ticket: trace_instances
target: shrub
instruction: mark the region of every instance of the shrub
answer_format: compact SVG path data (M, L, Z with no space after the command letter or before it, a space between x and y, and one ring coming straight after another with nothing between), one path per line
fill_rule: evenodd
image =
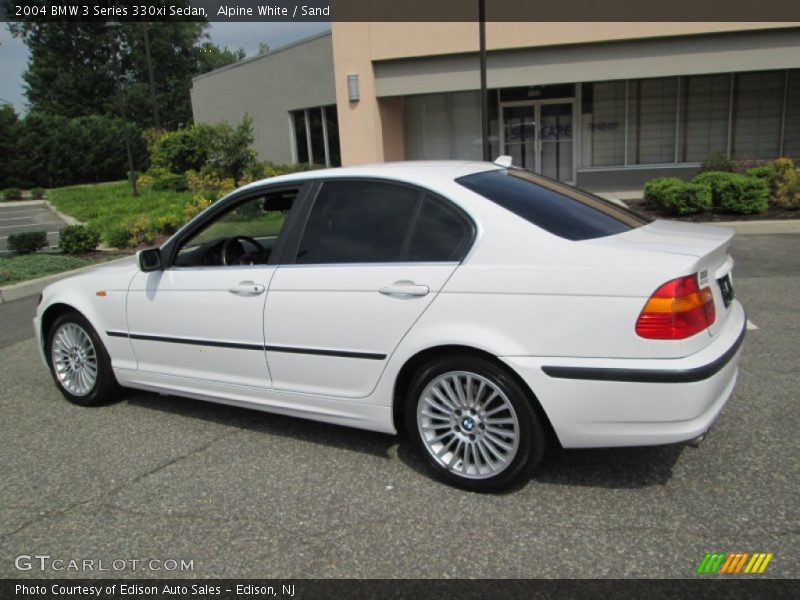
M186 176L180 173L169 172L159 169L152 169L147 173L153 178L152 189L158 191L183 191L187 190L187 183Z
M712 205L718 208L720 201L719 195L721 187L728 182L734 179L744 177L735 173L720 171L708 171L700 173L693 178L693 183L709 186L712 197Z
M14 174L25 187L41 186L51 188L78 183L92 183L117 180L125 178L128 168L124 139L127 130L136 169L146 165L146 150L141 130L131 123L125 124L118 118L95 115L73 118L31 111L15 127L17 138L16 146L25 150L14 157Z
M32 231L13 234L10 234L7 241L8 247L14 254L21 255L32 254L47 246L46 231Z
M147 136L151 167L174 173L183 173L190 170L199 171L206 169L220 179L231 179L238 181L243 178L246 171L256 163L255 153L251 146L254 139L250 118L246 116L238 126L233 127L225 123L213 125L198 123L184 129L170 132L150 131Z
M105 244L111 247L122 249L126 248L129 246L131 238L131 232L124 226L119 226L113 227L107 230L103 238Z
M749 214L762 212L768 208L769 186L761 180L740 175L736 175L719 185L716 194L719 200L716 208L722 211L739 214Z
M40 187L36 187L31 189L31 195L33 199L40 199L44 198L45 193L45 189Z
M142 215L133 221L125 225L130 234L128 245L134 247L153 244L157 234L155 226L152 219L147 215Z
M749 177L763 181L768 187L770 193L770 197L774 197L776 190L778 177L779 173L774 163L770 162L765 164L750 168L746 170L745 175Z
M63 251L68 254L76 254L94 251L98 246L100 239L100 235L96 230L80 225L71 225L63 228L60 232L60 246Z
M215 199L213 199L206 194L196 194L193 198L184 205L183 212L185 221L188 221L211 205Z
M166 235L170 235L176 232L178 228L182 225L182 220L178 215L172 214L164 214L160 215L153 215L152 222L153 222L153 226L157 233Z
M192 170L186 171L186 181L189 190L197 193L206 192L213 192L216 198L223 196L234 190L236 186L235 181L231 178L220 178L208 169L204 168L199 172Z
M773 200L776 205L785 208L796 209L800 208L800 167L793 167L795 168L785 170L779 177L776 184L776 192Z
M18 188L8 188L3 191L3 195L5 200L14 200L22 198L22 191Z
M734 172L736 168L736 163L732 160L723 152L716 152L707 157L701 164L700 172L713 171Z
M711 189L707 184L687 183L677 178L661 178L647 182L644 190L646 200L657 207L674 214L685 215L703 212L711 208L712 202Z

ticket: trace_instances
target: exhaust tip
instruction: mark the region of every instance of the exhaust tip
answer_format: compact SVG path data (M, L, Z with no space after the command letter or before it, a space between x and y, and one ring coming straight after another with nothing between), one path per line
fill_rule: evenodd
M708 432L705 432L683 443L686 445L694 448L698 448L705 438Z

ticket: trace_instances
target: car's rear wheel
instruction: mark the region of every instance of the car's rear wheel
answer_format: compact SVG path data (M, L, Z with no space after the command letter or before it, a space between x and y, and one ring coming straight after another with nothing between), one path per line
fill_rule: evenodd
M96 332L85 318L77 312L69 311L58 316L48 332L46 343L46 351L51 372L57 386L61 392L69 401L82 406L94 406L109 402L117 390L117 384L111 368L110 360L104 347Z
M435 473L452 485L475 491L494 491L513 484L532 471L541 460L545 445L544 432L527 393L504 369L483 358L466 355L439 359L420 369L411 382L406 403L406 426L412 441Z

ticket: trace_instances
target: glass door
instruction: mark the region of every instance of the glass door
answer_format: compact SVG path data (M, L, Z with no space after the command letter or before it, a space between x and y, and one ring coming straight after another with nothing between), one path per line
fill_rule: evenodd
M512 164L538 173L536 151L536 134L537 130L535 114L536 106L532 104L517 106L502 106L502 127L504 154L512 157Z
M539 105L538 109L539 115L539 173L549 178L564 182L571 182L573 178L573 103L548 103Z
M503 153L512 157L512 164L525 168L559 181L570 183L574 182L574 131L573 120L574 114L572 101L549 101L517 102L501 105Z

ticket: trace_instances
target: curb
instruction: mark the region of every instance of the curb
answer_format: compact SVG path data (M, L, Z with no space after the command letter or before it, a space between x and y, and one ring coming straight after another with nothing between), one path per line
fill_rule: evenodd
M44 288L55 282L101 266L114 263L131 258L128 256L95 264L35 279L14 284L0 289L0 304L10 302L35 295L41 293Z
M44 204L46 204L51 211L53 212L68 225L83 225L84 223L72 217L61 212L53 205L47 200L43 200Z
M787 234L800 233L800 219L785 219L783 220L763 220L741 221L731 221L727 222L721 221L704 223L704 224L715 225L733 228L737 235L754 235Z

